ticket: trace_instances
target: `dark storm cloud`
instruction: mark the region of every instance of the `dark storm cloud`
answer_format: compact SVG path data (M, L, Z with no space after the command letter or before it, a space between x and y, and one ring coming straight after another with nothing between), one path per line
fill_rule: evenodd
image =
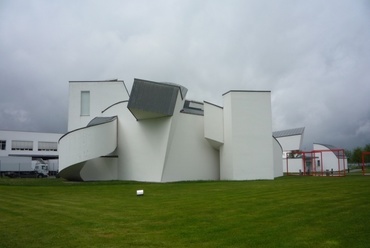
M198 1L40 1L0 1L0 73L1 77L0 106L0 129L52 132L65 132L67 122L68 80L124 79L130 89L134 77L158 81L181 83L189 89L188 97L195 100L205 100L222 105L222 93L231 89L272 90L273 126L275 130L306 126L305 147L310 150L312 142L326 143L347 148L370 143L369 73L370 55L370 9L368 1L335 0L331 1Z

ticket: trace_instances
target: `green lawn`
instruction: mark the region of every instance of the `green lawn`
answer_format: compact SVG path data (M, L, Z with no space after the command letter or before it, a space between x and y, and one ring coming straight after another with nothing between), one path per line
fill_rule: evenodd
M131 182L98 182L72 183L57 179L12 179L0 178L0 247L185 247L370 247L370 176L350 175L345 177L311 177L289 176L270 181L228 181L184 182L163 184ZM136 196L137 189L144 189L145 195L141 197Z

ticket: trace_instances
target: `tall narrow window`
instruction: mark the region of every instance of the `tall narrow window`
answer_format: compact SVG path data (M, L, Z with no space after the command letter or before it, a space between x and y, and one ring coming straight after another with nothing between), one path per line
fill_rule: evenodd
M0 140L0 150L6 150L6 140Z
M90 91L81 91L81 116L89 116L90 114Z

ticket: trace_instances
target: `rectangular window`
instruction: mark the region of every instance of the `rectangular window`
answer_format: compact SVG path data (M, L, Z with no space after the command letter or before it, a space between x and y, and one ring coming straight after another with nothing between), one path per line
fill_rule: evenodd
M39 141L38 144L38 151L57 151L57 146L58 146L57 142L47 142Z
M12 150L27 150L32 151L33 149L33 141L23 141L13 140L12 143Z
M0 150L6 150L6 140L0 140Z
M90 91L81 91L81 116L89 116L90 114Z
M90 91L81 91L81 115L89 116L90 114Z

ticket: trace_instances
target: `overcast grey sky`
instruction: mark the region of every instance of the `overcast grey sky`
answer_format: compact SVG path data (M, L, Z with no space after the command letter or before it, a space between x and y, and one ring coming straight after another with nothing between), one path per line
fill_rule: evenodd
M370 0L272 0L268 1L254 0L166 0L101 1L35 0L0 0L0 130L16 130L65 133L67 129L68 80L100 80L117 78L125 81L127 88L131 89L134 78L178 83L188 88L188 99L212 102L222 106L222 94L229 90L272 90L273 131L305 126L304 150L312 149L312 142L323 143L349 149L370 143Z

